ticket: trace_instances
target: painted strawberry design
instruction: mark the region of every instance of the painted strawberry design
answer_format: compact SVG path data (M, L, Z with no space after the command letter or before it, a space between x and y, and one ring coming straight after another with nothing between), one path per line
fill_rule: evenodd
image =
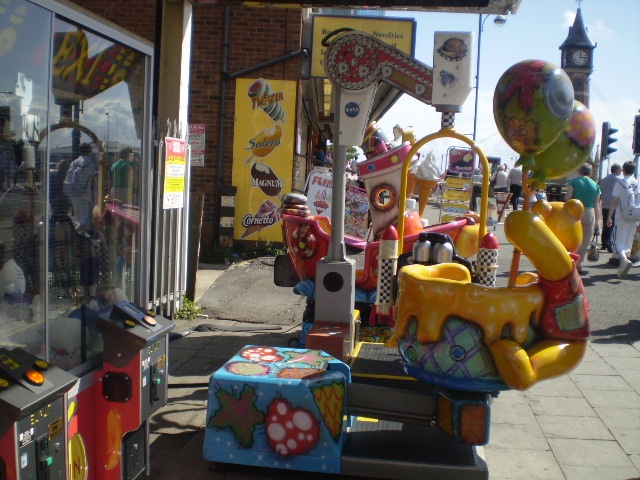
M240 356L248 360L256 362L279 362L283 360L283 357L279 354L278 354L276 349L269 347L252 347L241 350Z
M277 455L290 457L306 453L314 447L319 439L319 424L309 411L299 407L295 408L288 402L281 398L277 398L268 406L266 422L266 432L269 445Z

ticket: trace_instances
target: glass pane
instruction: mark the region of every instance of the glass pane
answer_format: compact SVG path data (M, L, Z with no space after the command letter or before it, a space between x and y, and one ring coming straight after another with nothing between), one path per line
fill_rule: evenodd
M51 35L51 13L26 1L8 0L1 3L0 15L0 275L0 345L7 347L21 347L36 355L45 355L44 289L45 285L45 227L43 221L46 214L46 191L42 182L44 169L35 154L34 145L40 141L41 130L46 123L48 86L49 82L48 57Z
M98 315L116 301L132 299L137 287L140 250L138 232L140 198L139 193L140 179L138 161L141 155L143 122L144 56L128 47L118 44L57 17L54 23L52 68L52 85L47 142L41 141L37 152L39 158L45 158L49 148L48 165L50 215L48 281L49 289L49 361L64 368L71 368L101 353L102 343L96 324Z

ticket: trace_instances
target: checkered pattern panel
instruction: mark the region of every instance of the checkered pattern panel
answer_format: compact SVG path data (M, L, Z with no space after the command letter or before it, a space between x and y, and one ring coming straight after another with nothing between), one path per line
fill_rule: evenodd
M474 264L476 275L476 283L483 286L495 287L496 281L498 250L493 250L480 248L477 255L477 260Z
M378 281L378 288L376 301L376 305L383 305L390 304L392 300L392 288L394 273L393 269L394 263L392 260L382 259L380 261L380 269Z
M491 287L495 287L496 283L496 276L489 273L477 273L476 278L476 283L483 286Z
M477 255L477 265L496 265L498 256L498 250L492 250L484 248L479 248Z
M441 126L443 128L453 128L455 125L455 113L453 112L444 112L442 113Z

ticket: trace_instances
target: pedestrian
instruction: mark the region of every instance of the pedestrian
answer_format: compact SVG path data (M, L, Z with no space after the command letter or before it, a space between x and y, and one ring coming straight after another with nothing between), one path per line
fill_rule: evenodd
M508 175L505 170L505 165L499 165L498 170L493 174L491 179L494 183L493 192L508 192L509 190Z
M134 156L129 147L123 147L119 153L119 159L113 164L109 170L109 175L111 190L111 195L116 199L120 200L126 204L134 204L138 169L135 161Z
M621 214L616 214L615 249L618 253L620 258L620 265L617 271L617 276L621 279L625 278L632 265L632 262L629 258L631 254L631 248L637 226L637 222L631 221L627 221ZM607 224L610 228L613 226L613 216L620 203L626 199L626 196L630 194L629 189L637 195L640 195L638 181L633 177L636 170L636 164L632 161L628 161L623 164L622 169L623 179L618 179L613 189L612 200L609 209Z
M13 145L10 135L0 135L0 189L4 190L9 189L10 183L10 174L12 167L15 163Z
M54 172L49 175L49 200L51 215L51 219L49 232L50 238L49 243L50 253L50 270L53 274L54 280L58 282L67 293L72 283L71 257L74 227L69 213L71 204L69 198L64 192L64 184L70 165L69 159L61 159L58 163Z
M519 200L522 193L522 177L523 173L521 165L517 165L509 171L507 181L509 185L509 190L512 194L511 201L512 206L514 211L518 210Z
M67 220L70 208L70 202L69 198L64 192L64 182L70 167L70 162L66 159L62 159L58 163L54 172L50 174L49 186L50 204L52 220L54 222Z
M593 169L589 163L583 163L578 170L579 176L572 179L568 182L565 200L576 199L581 201L584 206L584 209L581 221L583 235L582 242L576 253L579 257L576 263L577 270L580 275L585 275L586 271L582 270L582 263L587 253L593 235L599 236L600 202L601 191L599 186L595 181L590 178Z
M79 262L80 276L80 281L83 288L83 303L89 303L96 295L98 279L98 266L99 260L93 251L97 235L93 222L93 209L97 199L97 187L96 182L98 174L98 164L92 156L92 146L86 142L79 145L80 156L72 162L64 182L63 191L70 199L73 212L73 223L77 234L75 239L76 247L75 251Z
M610 253L613 253L613 246L611 242L611 235L615 225L615 213L612 213L612 224L610 228L608 225L609 212L612 199L614 186L621 177L622 168L619 164L615 163L610 167L610 174L600 180L601 196L602 218L604 222L603 225L601 239L602 249L606 250Z
M319 145L315 145L313 150L313 154L314 166L317 167L324 167L328 166L326 156L321 146Z

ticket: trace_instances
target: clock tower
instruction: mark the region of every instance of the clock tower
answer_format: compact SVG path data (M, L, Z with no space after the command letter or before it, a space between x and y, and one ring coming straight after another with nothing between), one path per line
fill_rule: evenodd
M580 7L578 7L573 25L569 29L569 33L567 37L560 47L561 53L561 66L570 78L574 88L575 99L589 108L590 81L590 76L593 71L593 50L597 47L589 40L583 21Z

